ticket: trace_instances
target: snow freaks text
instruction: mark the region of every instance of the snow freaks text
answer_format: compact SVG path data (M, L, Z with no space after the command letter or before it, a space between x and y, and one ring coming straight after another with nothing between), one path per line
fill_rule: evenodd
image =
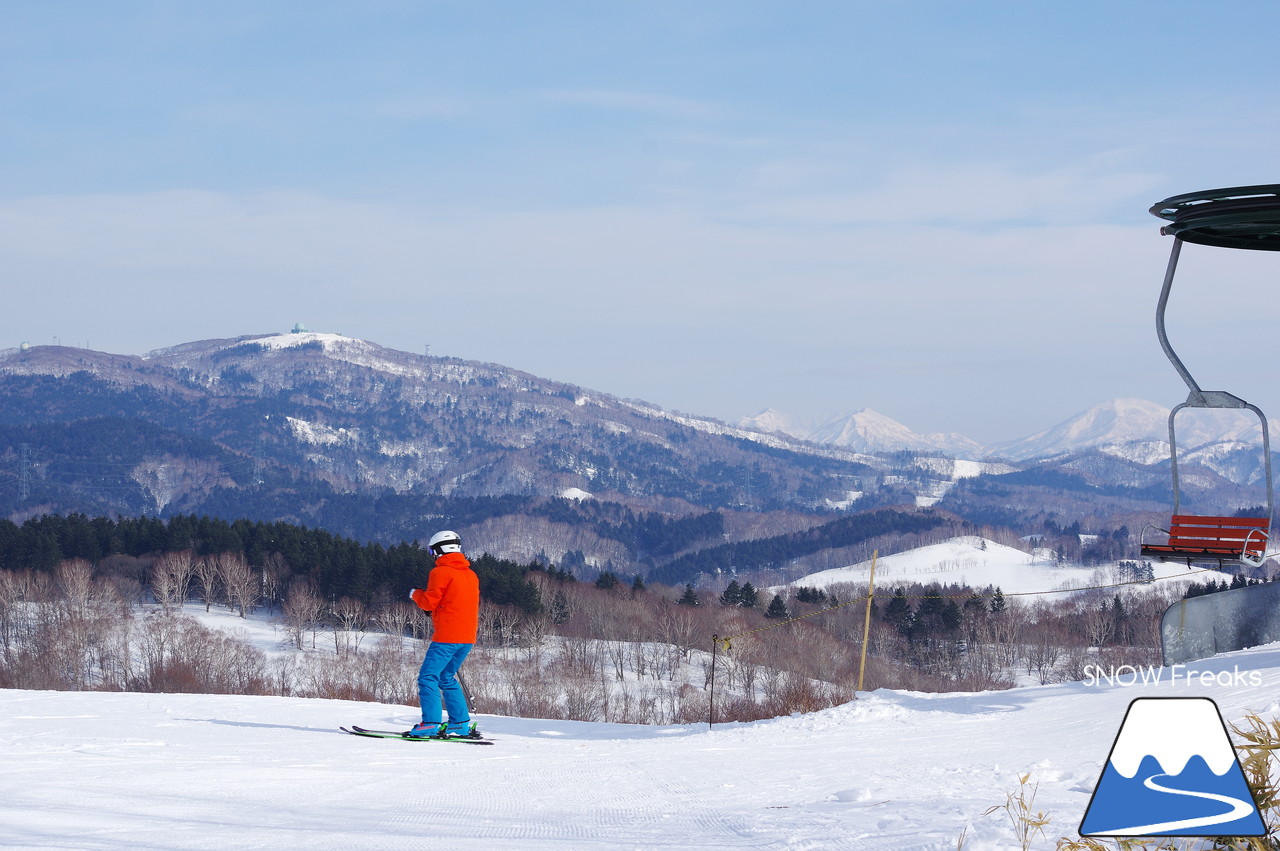
M1181 664L1165 667L1152 665L1140 666L1124 664L1111 666L1085 665L1083 684L1090 687L1107 686L1142 686L1165 685L1175 687L1181 686L1220 687L1259 687L1262 683L1261 672L1254 670L1242 670L1237 666L1230 670L1200 671Z

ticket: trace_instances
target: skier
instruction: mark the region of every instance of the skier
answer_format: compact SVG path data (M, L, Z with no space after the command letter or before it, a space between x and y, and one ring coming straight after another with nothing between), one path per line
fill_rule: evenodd
M476 726L471 720L464 693L455 676L474 645L478 627L479 581L462 550L460 537L453 531L440 531L430 538L429 549L437 556L426 589L412 589L410 598L433 618L433 634L419 673L418 682L422 720L407 733L416 737L450 738L454 737L481 738ZM448 722L442 721L441 696L448 712Z

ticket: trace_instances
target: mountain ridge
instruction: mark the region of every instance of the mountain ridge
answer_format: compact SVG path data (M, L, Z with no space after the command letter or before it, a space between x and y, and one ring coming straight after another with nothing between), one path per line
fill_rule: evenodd
M911 514L935 509L946 523L1009 528L1018 536L1060 530L1082 519L1107 534L1121 527L1139 528L1167 511L1168 471L1159 441L1113 444L1037 460L973 457L914 440L908 428L872 411L845 423L824 424L850 444L857 433L867 442L843 446L735 425L536 376L497 364L402 352L341 335L298 331L189 342L132 357L58 346L0 350L0 514L18 522L43 514L75 512L93 516L194 514L317 525L347 537L391 543L421 537L423 526L446 523L485 538L494 555L517 560L546 559L643 574L688 555L745 540L777 540L755 563L787 566L805 546L786 540L852 515L889 508L902 516L882 526L891 537L912 526ZM1234 508L1257 504L1258 467L1244 444L1214 443L1190 450L1184 486ZM1093 428L1068 428L1053 448L1060 452L1101 434L1125 434L1118 416L1094 416ZM972 445L943 436L951 450ZM696 571L698 558L680 562Z
M740 424L771 433L783 434L824 445L839 446L857 451L930 451L971 458L999 458L1020 461L1057 457L1084 450L1143 444L1163 445L1162 456L1168 457L1168 419L1171 409L1149 400L1122 397L1103 401L1048 428L1022 438L985 445L959 434L918 434L905 425L871 409L827 416L791 415L771 408L740 420ZM1189 410L1179 416L1179 445L1189 452L1218 444L1261 444L1261 429L1255 417L1243 418L1230 411ZM1277 424L1274 420L1268 424L1273 431Z

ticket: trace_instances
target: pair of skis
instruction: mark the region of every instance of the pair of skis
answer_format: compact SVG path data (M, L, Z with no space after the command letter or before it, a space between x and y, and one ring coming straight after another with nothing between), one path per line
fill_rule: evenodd
M344 732L353 735L376 738L409 740L419 742L444 742L479 745L491 745L495 743L491 740L480 738L456 737L441 738L437 737L415 737L402 732L379 730L371 730L353 725L349 727L339 727Z

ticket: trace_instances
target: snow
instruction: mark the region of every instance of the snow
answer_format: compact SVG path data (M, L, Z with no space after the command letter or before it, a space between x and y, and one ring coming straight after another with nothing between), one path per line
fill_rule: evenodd
M1138 697L1212 697L1230 724L1251 710L1267 717L1279 712L1280 645L1268 645L1195 663L1207 677L1169 677L1128 686L1099 680L976 693L929 694L881 690L827 711L745 724L646 727L476 715L482 730L498 743L490 748L364 739L340 733L338 724L398 729L415 721L415 710L402 706L294 698L0 690L0 835L6 848L155 849L329 848L396 849L437 846L458 849L770 848L775 849L953 849L964 830L971 851L1017 847L1002 805L1026 772L1038 787L1033 807L1050 814L1050 826L1032 848L1053 848L1058 836L1074 836L1130 701Z
M1026 594L1117 583L1128 580L1114 564L1103 569L1065 564L1059 565L1046 550L1030 553L975 536L960 536L941 543L877 558L875 580L878 589L906 583L966 584L974 588L999 587L1004 594ZM795 580L792 585L824 589L839 583L867 584L871 564L869 560L859 564L820 571ZM1153 568L1155 579L1174 581L1231 581L1232 575L1212 570L1188 571L1185 566L1168 563L1154 563Z
M957 434L918 434L898 421L870 409L822 416L808 416L785 413L769 408L754 416L741 418L739 426L769 433L781 433L818 444L841 447L861 452L909 450L964 455L982 454L984 448L975 441Z
M294 331L287 333L251 338L250 342L265 348L279 351L309 345L319 344L329 358L393 375L420 378L426 377L427 371L421 366L404 362L403 354L366 341L337 334L306 331ZM162 355L170 350L162 350Z
M345 337L339 334L304 331L291 332L255 338L253 342L264 347L276 349L282 349L298 347L310 343L320 343L327 349L350 344L367 345L361 341Z
M858 452L854 452L835 447L798 447L793 439L765 433L749 428L735 428L713 420L673 413L651 405L622 400L620 406L637 412L646 417L668 420L709 434L724 435L755 442L768 447L803 452L812 455L857 463L873 463L875 459Z
M341 428L334 428L293 417L287 416L285 418L294 434L295 438L301 442L316 445L334 445L353 440L356 432Z
M1104 401L1059 423L1023 438L985 446L961 434L919 434L897 421L866 408L855 413L807 416L781 412L771 408L739 421L740 426L762 432L789 435L821 445L841 447L864 452L901 450L935 452L967 458L1009 458L1022 461L1060 456L1089 449L1148 464L1168 460L1168 407L1144 399L1118 398ZM1190 447L1240 440L1255 448L1261 443L1261 431L1257 418L1234 411L1194 409L1179 417L1179 445ZM1269 421L1273 434L1280 426L1280 421Z
M853 490L845 491L845 498L842 500L835 500L827 499L826 504L828 508L840 510L848 509L859 499L864 496L864 492Z

